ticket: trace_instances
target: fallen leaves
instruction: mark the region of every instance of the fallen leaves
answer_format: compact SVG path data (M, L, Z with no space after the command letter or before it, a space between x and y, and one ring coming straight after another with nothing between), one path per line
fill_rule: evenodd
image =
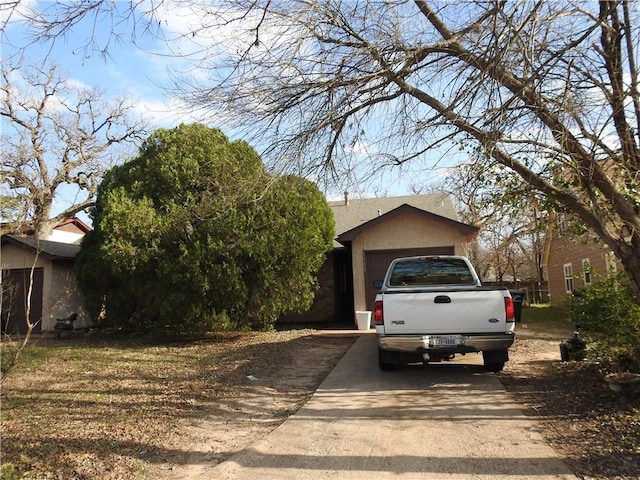
M158 478L157 466L173 462L179 466L201 440L193 434L193 420L215 419L218 426L229 425L232 431L222 433L219 460L223 458L239 421L254 418L280 423L309 397L356 338L350 337L324 337L305 331L220 334L210 340L179 344L130 339L107 340L84 336L62 339L41 339L2 383L2 448L3 478L90 479L135 479ZM297 358L315 354L319 359L307 375L288 378L280 373L288 368L296 368ZM279 399L268 403L264 398ZM248 375L254 376L254 381L247 380Z
M500 380L519 402L527 407L540 423L540 431L559 453L571 469L581 478L605 480L638 479L640 474L640 397L616 395L608 389L596 365L586 362L559 362L558 341L527 339L520 339L510 353L511 359L507 367L500 375Z
M2 392L2 478L75 479L150 479L188 478L199 473L198 467L218 463L273 429L302 406L354 341L355 337L317 335L312 331L221 334L210 340L180 344L134 340L105 340L89 337L42 340L4 382ZM616 395L608 389L594 365L580 362L560 363L559 341L519 338L510 354L511 359L499 378L516 399L539 423L539 429L580 478L604 480L638 479L640 460L640 407L638 398Z

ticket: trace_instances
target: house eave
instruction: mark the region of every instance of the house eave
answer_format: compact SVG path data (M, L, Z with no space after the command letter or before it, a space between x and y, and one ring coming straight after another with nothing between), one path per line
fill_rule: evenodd
M60 261L73 262L80 249L79 245L47 241L37 241L32 237L24 237L16 235L7 235L2 235L2 244L9 243L22 248L36 251L45 258L52 261Z

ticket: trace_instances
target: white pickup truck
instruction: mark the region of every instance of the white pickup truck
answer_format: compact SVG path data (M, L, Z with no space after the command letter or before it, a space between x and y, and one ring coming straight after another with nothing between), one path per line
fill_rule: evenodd
M422 256L399 258L392 261L383 281L376 281L375 286L380 289L376 296L373 317L377 334L379 366L381 370L392 370L396 364L420 362L436 362L453 359L456 354L482 352L485 369L494 372L501 371L508 360L508 348L514 343L515 313L512 297L506 287L483 287L468 258L457 256Z

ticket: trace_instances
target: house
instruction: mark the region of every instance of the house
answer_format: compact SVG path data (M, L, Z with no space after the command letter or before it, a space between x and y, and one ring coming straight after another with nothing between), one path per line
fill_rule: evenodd
M363 199L351 199L346 192L343 201L329 202L334 215L337 236L334 242L334 247L320 271L318 277L320 287L311 310L301 315L289 315L280 321L333 321L354 322L355 311L371 311L377 290L372 286L375 280L382 279L391 260L401 256L451 254L465 255L465 246L473 240L480 229L476 227L459 222L452 202L447 194L435 194Z
M3 226L0 249L0 263L2 270L2 331L8 333L24 333L26 329L26 315L28 310L30 322L35 323L34 332L52 331L56 318L66 317L73 313L78 313L76 327L88 326L86 313L83 307L84 301L73 272L73 264L79 249L83 235L92 229L78 218L64 220L56 226L47 240L36 241L28 229L22 229L13 233L4 233L7 227Z
M615 255L592 233L577 235L568 228L570 217L565 214L561 214L551 220L547 232L547 240L543 257L543 268L545 277L548 281L549 297L550 303L559 304L573 293L575 289L590 285L607 277L611 271L615 271L618 267Z
M334 215L337 236L333 248L317 276L320 287L310 311L297 315L286 315L280 322L305 321L333 321L354 322L355 310L372 310L376 290L373 286L374 281L383 277L391 260L400 256L416 255L465 254L466 245L474 239L480 229L458 221L456 212L447 194L436 194L364 199L350 199L346 193L343 201L329 203ZM52 331L56 318L65 317L74 312L78 313L77 327L88 326L81 295L73 273L73 261L79 249L80 239L90 228L81 223L67 222L56 227L48 240L36 244L34 239L22 233L2 236L2 268L3 290L10 285L14 286L13 295L3 295L3 325L14 330L25 324L25 287L34 264L34 293L32 297L31 320L42 318L35 331Z

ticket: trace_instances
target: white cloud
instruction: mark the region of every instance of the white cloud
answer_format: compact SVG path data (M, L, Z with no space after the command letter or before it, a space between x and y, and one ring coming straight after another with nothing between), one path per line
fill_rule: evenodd
M142 99L136 102L135 108L139 115L147 120L153 129L158 128L170 128L178 125L181 123L187 123L202 122L201 115L195 115L192 109L189 109L184 103L177 99L168 101L148 98Z
M351 146L346 149L347 153L354 155L372 155L375 150L368 144L361 140L358 140Z
M36 9L38 3L37 0L21 0L14 6L14 2L0 1L0 25L4 27L5 25L10 26L16 23L20 23L24 21L34 9Z

